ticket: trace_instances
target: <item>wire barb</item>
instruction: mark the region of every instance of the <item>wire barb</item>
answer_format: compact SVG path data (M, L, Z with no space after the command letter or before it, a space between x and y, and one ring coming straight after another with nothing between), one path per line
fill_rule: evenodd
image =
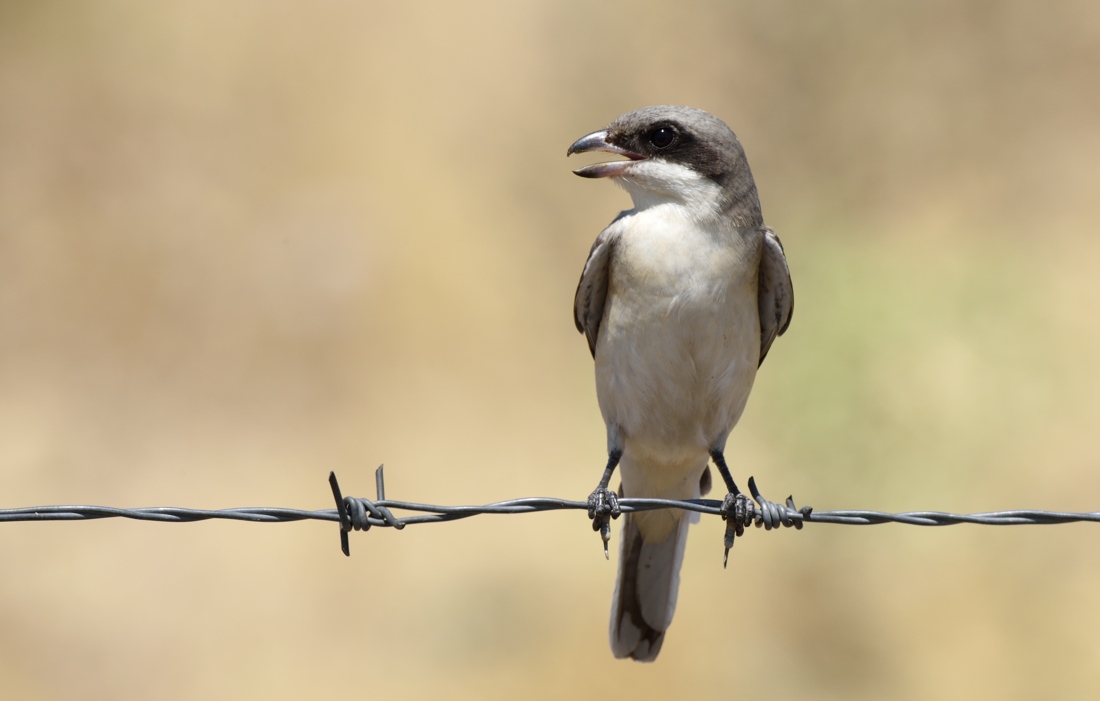
M785 504L777 504L766 499L761 495L754 478L750 476L748 483L750 492L755 504L739 491L727 494L720 510L721 515L726 524L724 543L725 548L723 562L724 569L728 564L728 555L737 537L742 537L747 527L751 525L769 530L785 527L802 528L804 519L812 513L812 507L805 506L800 509L796 507L792 496L787 497Z
M345 510L343 496L336 476L334 471L330 471L329 482L333 495L335 501L340 523L340 537L341 549L344 555L350 557L350 547L348 533L351 529L351 521Z
M377 499L376 503L364 498L342 497L338 482L334 472L330 472L329 480L340 516L341 531L340 535L342 552L347 556L351 556L347 533L351 530L368 531L372 525L383 525L400 530L405 527L405 522L395 517L387 507L381 504L385 498L384 475L384 465L380 465L375 472ZM370 516L383 523L371 522Z

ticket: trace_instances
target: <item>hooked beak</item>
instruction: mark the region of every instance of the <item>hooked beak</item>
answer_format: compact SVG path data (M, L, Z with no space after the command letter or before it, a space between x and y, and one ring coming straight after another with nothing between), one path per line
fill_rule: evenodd
M576 153L599 151L626 156L630 160L601 163L586 166L572 171L579 176L589 178L613 177L624 175L634 162L645 160L646 156L631 151L607 142L608 130L601 130L587 135L574 142L567 151L567 156Z

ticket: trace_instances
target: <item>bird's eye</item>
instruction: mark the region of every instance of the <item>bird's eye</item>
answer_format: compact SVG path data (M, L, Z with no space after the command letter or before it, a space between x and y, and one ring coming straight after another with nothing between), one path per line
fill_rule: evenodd
M677 135L676 131L673 127L665 125L657 128L650 133L648 139L651 145L658 149L663 149L669 147L674 141Z

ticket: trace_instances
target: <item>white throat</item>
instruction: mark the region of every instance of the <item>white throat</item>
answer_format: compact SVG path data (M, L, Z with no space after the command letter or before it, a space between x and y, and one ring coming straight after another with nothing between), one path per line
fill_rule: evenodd
M635 162L623 175L613 179L630 194L636 210L641 211L658 205L672 205L684 209L693 219L704 220L719 216L721 209L721 187L714 181L685 166L658 159Z

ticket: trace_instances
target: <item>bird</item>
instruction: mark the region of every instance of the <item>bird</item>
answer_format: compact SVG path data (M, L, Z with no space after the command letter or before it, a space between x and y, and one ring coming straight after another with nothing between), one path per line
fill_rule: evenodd
M604 151L626 159L584 166L572 172L584 178L609 178L628 192L634 207L620 213L596 238L585 264L574 298L574 319L594 359L597 400L606 426L608 459L602 479L587 501L595 530L602 530L606 556L610 516L619 517L618 498L608 487L616 466L622 479L617 496L677 499L699 498L711 488L709 461L713 461L730 493L725 504L738 492L724 457L727 438L742 415L758 369L775 339L788 329L793 310L793 289L783 245L774 231L764 225L756 185L740 140L724 122L706 111L682 106L651 106L623 114L603 129L584 135L568 148L567 155ZM621 529L618 568L610 619L610 642L614 657L646 662L656 660L674 613L689 523L699 517L674 508L626 513Z

